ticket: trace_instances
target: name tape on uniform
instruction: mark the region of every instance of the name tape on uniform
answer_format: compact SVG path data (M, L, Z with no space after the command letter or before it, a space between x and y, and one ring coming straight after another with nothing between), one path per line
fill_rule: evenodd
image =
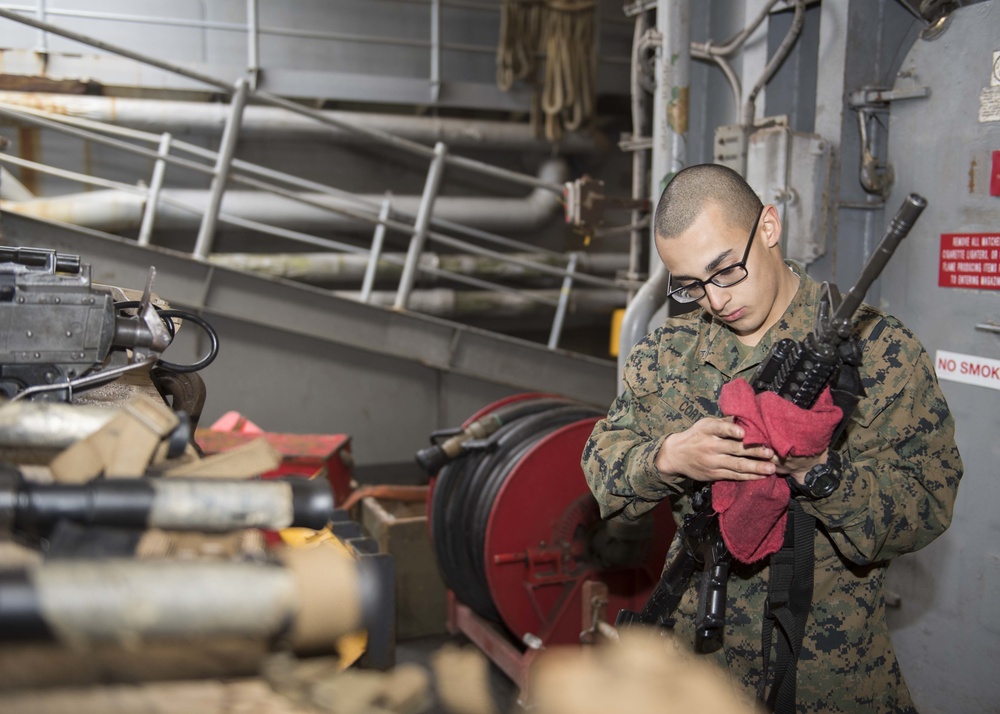
M993 359L938 350L935 356L935 366L938 379L965 383L1000 390L1000 360Z

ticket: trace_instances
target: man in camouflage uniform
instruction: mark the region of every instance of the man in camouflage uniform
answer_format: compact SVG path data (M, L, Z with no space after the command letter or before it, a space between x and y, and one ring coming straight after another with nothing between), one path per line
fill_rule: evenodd
M801 485L807 472L834 452L841 460L841 484L826 497L794 496L817 521L813 600L797 668L797 712L915 712L893 651L884 615L884 576L891 558L925 547L949 526L962 467L953 434L953 420L922 344L896 319L864 305L853 318L863 357L861 376L865 393L849 422L844 436L830 449L814 456L779 459L769 447L743 445L744 430L719 411L720 387L738 376L748 380L775 342L786 337L799 341L812 330L822 289L800 266L781 257L781 226L775 206L764 206L737 173L716 165L693 166L677 174L662 195L654 217L658 254L671 274L671 289L701 308L668 321L637 344L628 357L623 376L625 387L606 418L597 424L583 454L584 471L604 517L632 521L669 497L677 523L692 510L690 496L708 482L719 480L757 481L778 473ZM748 699L754 696L762 670L761 632L769 575L767 559L751 565L731 562L723 648L713 655ZM693 643L697 596L694 578L675 612L677 636ZM682 543L675 538L667 562L679 554Z

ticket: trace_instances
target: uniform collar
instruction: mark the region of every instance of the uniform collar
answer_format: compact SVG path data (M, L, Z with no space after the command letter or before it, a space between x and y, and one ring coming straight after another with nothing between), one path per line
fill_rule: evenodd
M726 324L703 311L702 319L709 323L708 330L703 339L701 353L705 363L713 366L729 378L740 372L756 367L770 351L772 344L785 337L799 341L812 330L815 317L812 306L818 303L822 286L807 275L803 266L794 261L786 260L786 264L800 279L799 286L782 316L765 334L761 340L745 358L741 359L737 336Z

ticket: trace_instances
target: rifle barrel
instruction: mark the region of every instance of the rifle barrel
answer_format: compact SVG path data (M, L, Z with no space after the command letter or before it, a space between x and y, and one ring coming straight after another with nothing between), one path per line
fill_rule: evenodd
M866 264L858 280L845 297L833 317L833 323L843 320L849 320L862 302L870 286L878 277L902 240L907 236L927 204L926 199L915 193L910 193L907 197L887 227L884 235L874 253Z

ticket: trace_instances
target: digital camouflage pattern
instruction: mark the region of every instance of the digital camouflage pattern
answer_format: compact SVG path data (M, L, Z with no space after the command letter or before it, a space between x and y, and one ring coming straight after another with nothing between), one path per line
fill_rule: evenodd
M797 712L915 712L895 657L885 619L883 583L890 559L926 546L948 527L963 466L954 440L954 423L925 350L901 322L864 304L853 320L862 341L864 397L853 415L845 435L836 446L843 459L842 485L828 498L802 502L804 510L817 518L814 600L798 665ZM822 287L790 262L802 282L786 312L742 361L734 332L701 310L669 320L631 351L624 372L625 390L593 431L583 453L583 468L604 518L635 519L669 496L677 524L691 510L690 495L704 484L683 477L661 481L653 462L666 435L687 429L701 418L722 416L717 404L721 386L737 376L749 380L774 343L785 336L800 341L813 327ZM715 654L745 698L753 699L762 668L761 629L769 574L766 560L750 566L733 561L729 580L724 648ZM693 644L697 599L695 577L676 612L678 637ZM667 556L670 563L682 546L676 537Z

